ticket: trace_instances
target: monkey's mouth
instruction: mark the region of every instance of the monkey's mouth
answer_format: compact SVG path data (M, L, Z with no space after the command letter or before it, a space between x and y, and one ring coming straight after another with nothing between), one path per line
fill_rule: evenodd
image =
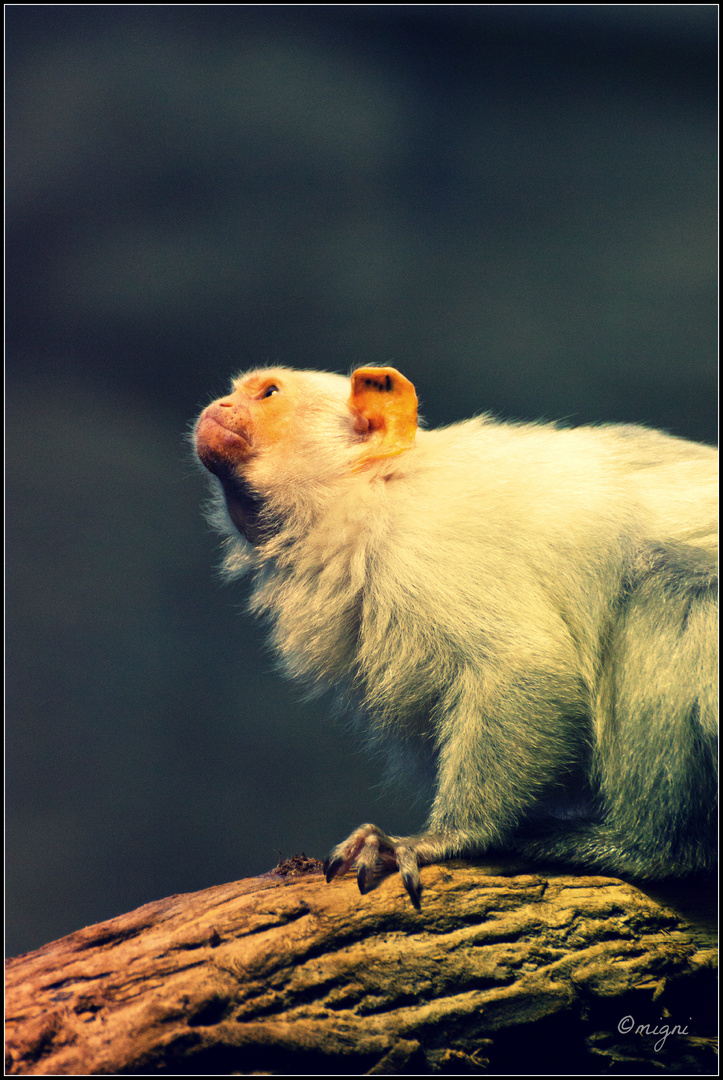
M211 405L200 417L196 430L196 449L199 459L208 470L221 479L235 477L237 467L248 461L252 454L251 442L247 435L224 425Z

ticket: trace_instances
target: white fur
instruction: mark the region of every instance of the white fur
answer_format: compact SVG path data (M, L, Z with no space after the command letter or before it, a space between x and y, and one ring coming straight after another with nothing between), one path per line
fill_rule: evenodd
M614 742L620 699L610 649L631 585L652 571L657 552L672 552L682 565L717 552L717 451L643 427L608 425L570 429L544 423L502 423L485 415L438 430L418 430L414 449L353 471L360 444L348 406L349 380L337 375L274 369L302 392L305 404L286 446L262 453L249 464L244 477L275 523L274 537L254 548L233 529L220 495L214 519L227 535L226 570L233 577L250 570L254 577L252 609L270 619L273 641L289 674L336 687L359 705L377 739L392 742L438 777L427 834L415 839L420 861L510 842L520 821L583 760L593 789L607 769L597 758ZM679 753L692 694L671 694L670 753ZM637 640L640 670L654 678L644 660L661 617L650 615ZM581 854L593 865L607 866L599 843L595 853ZM706 669L701 678L712 687L715 674ZM712 718L700 715L698 721L708 733ZM673 676L659 670L661 685Z

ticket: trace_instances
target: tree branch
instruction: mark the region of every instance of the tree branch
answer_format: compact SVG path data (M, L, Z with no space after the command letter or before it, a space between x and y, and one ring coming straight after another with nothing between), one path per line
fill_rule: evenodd
M7 963L7 1072L16 1074L223 1073L565 1073L669 1071L716 1073L712 1042L716 1026L715 939L709 923L658 892L647 894L614 878L500 873L500 866L451 863L423 868L422 912L414 911L397 875L363 898L351 877L325 884L314 861L297 857L264 876L162 900L75 933Z

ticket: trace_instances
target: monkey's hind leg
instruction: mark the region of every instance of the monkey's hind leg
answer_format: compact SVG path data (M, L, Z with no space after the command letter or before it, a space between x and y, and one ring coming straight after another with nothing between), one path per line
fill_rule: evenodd
M711 871L715 863L717 771L716 764L716 718L717 586L714 557L704 550L681 544L673 544L648 552L645 563L626 596L611 638L600 708L594 771L598 787L599 820L524 841L518 846L526 855L574 863L600 871L646 878L661 878Z

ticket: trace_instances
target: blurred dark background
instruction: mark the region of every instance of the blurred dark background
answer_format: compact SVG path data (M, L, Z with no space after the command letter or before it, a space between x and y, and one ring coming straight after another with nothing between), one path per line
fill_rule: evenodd
M320 705L308 705L276 673L260 627L243 614L246 589L219 582L219 545L200 515L206 487L184 438L193 417L240 370L269 363L342 371L363 364L394 364L416 383L427 422L436 425L489 409L503 416L642 421L705 442L716 437L716 7L712 5L494 6L11 6L6 8L7 122L7 950L11 955L157 898L254 874L301 850L318 857L364 819L396 832L418 827L425 814L407 795L378 788L378 771Z

